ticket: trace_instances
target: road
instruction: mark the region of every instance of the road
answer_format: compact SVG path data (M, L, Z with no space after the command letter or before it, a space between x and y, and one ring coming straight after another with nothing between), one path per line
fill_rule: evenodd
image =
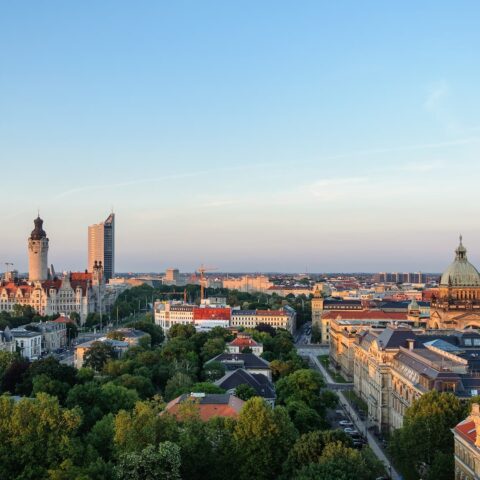
M329 388L336 390L342 407L347 413L358 431L363 433L367 439L369 446L380 461L385 465L390 477L394 480L402 480L402 478L394 468L373 435L368 430L364 421L360 419L358 415L350 405L341 390L347 385L349 385L351 389L351 384L347 384L334 382L331 376L318 359L315 354L310 354L309 358L316 369L319 370L326 380Z

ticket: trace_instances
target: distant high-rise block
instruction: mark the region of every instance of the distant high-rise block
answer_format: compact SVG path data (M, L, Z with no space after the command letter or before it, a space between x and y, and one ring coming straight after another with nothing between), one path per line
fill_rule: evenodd
M88 271L93 273L95 262L102 262L105 281L107 281L114 276L115 268L115 216L112 212L105 221L101 223L92 225L88 227Z

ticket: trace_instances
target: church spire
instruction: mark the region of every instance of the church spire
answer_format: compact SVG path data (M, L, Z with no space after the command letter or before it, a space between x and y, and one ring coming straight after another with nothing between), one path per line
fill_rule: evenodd
M455 251L456 255L456 260L466 260L467 258L466 254L467 252L466 248L464 247L462 242L463 238L461 234L460 233L459 240L459 245Z

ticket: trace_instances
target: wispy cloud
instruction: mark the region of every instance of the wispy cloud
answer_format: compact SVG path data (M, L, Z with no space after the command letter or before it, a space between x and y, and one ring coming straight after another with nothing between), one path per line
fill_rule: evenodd
M423 162L410 162L403 165L397 168L397 170L405 172L420 173L425 173L430 172L441 169L445 166L445 162L438 160L439 161Z
M444 100L449 94L449 86L445 80L441 80L441 81L429 87L426 98L423 105L427 111L435 112L441 107Z

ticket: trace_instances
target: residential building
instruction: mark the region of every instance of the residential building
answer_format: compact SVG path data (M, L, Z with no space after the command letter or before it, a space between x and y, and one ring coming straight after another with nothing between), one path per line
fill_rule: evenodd
M179 285L180 279L180 273L178 269L172 268L168 268L170 269L167 269L164 277L162 283L168 285Z
M252 353L259 356L263 353L263 344L256 342L250 335L245 333L239 332L234 340L228 343L227 342L226 351L229 353L236 353L234 354L242 353L244 349L248 348L251 349Z
M11 329L11 334L14 339L16 343L16 347L23 357L31 360L35 360L39 358L42 352L41 348L42 344L42 335L38 332L28 330L22 327Z
M176 301L156 301L154 304L154 320L156 324L162 327L166 331L170 329L173 325L178 324L186 325L194 323L194 317L193 313L195 306Z
M321 334L321 343L327 344L330 343L330 325L331 317L325 316L325 314L331 311L340 311L340 312L353 310L358 311L363 310L364 306L360 300L347 300L336 298L324 298L323 294L318 290L316 290L311 304L312 312L312 326L320 328Z
M122 336L122 341L123 341L129 344L129 346L138 346L142 338L149 338L150 336L149 334L143 331L132 328L119 328L113 331L117 333Z
M260 357L259 357L252 353L242 353L238 354L228 353L223 353L206 362L207 365L212 362L218 362L222 363L227 371L231 371L239 369L243 369L252 374L261 374L266 376L270 380L272 380L271 370L267 361Z
M203 305L199 307L193 307L193 321L196 329L201 331L204 330L209 330L215 327L219 327L228 328L230 324L231 312L231 307L213 306L209 306Z
M41 333L41 345L42 353L50 353L67 346L67 332L66 323L51 321L44 322L30 323L24 327L27 329Z
M235 394L236 388L242 385L247 385L254 389L257 395L263 398L267 403L273 407L275 404L276 395L274 386L270 379L268 379L264 374L259 374L251 373L243 369L238 369L229 371L221 378L214 383L221 388L225 389L228 393Z
M260 324L266 324L271 326L276 329L280 328L285 329L292 333L295 331L296 325L296 311L286 304L282 309L276 310L243 310L233 309L231 315L231 321L230 325L233 327L237 327L254 328Z
M12 353L16 351L16 342L12 334L11 333L9 326L5 327L4 331L0 331L0 351L2 351Z
M238 418L238 417L245 402L234 395L229 393L223 394L190 393L192 394L184 394L174 399L167 404L164 411L161 414L169 413L179 419L182 419L183 406L191 404L198 411L199 417L202 421L207 421L215 417Z
M88 226L88 271L93 273L95 261L99 264L103 265L105 279L107 283L113 276L115 272L115 214L111 213L105 221L98 224Z
M246 292L250 293L257 292L267 292L273 285L267 276L262 275L256 276L252 276L246 275L239 278L227 278L223 279L222 283L224 288L232 290L236 290L242 292Z
M74 357L74 366L78 369L82 368L84 361L85 354L89 351L93 344L99 342L106 343L112 346L114 350L116 357L118 358L122 357L125 352L131 347L128 341L123 341L111 339L104 337L96 339L75 346Z
M454 438L455 472L455 480L480 480L480 405L474 402L471 407L471 412L469 416L457 425L452 430Z
M379 431L388 432L402 426L406 409L417 399L430 390L454 392L460 398L467 399L480 393L480 335L472 331L433 331L417 332L407 327L388 327L380 332L371 330L360 333L354 346L354 391L368 404L368 424Z

